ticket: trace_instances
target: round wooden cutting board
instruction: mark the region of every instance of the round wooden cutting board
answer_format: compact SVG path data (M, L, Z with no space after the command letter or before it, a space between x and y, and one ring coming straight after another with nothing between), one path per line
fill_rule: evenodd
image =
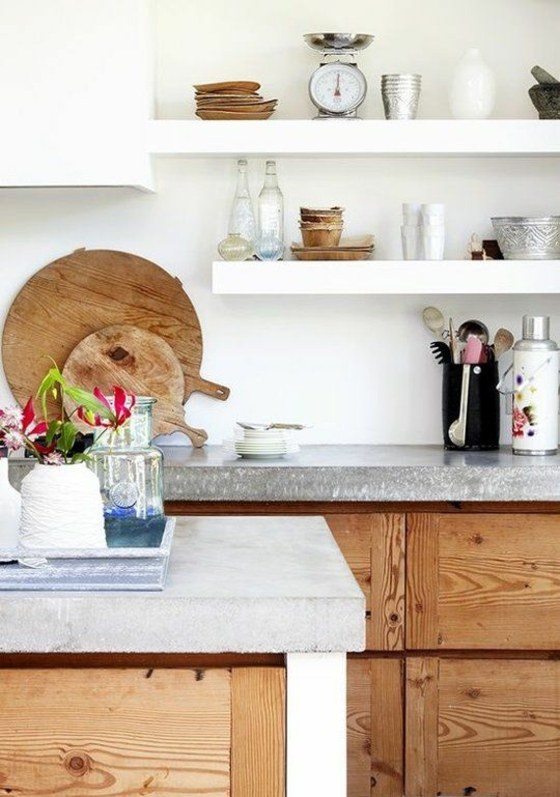
M71 352L65 363L63 374L70 384L79 385L91 391L96 386L109 395L114 385L120 385L136 395L157 397L153 412L153 436L180 431L188 435L196 448L202 446L207 438L205 431L189 427L184 421L183 398L184 375L180 364L170 345L158 335L136 327L124 325L114 325L95 332L83 339ZM75 409L70 402L66 410Z
M90 334L106 327L122 324L136 327L159 336L171 346L184 374L183 402L196 390L221 400L228 399L229 388L204 380L200 375L203 347L199 318L179 280L154 263L132 254L110 250L80 250L46 265L26 283L11 306L4 327L2 342L2 354L6 378L17 401L23 404L30 395L34 395L49 364L48 355L62 368L76 345Z

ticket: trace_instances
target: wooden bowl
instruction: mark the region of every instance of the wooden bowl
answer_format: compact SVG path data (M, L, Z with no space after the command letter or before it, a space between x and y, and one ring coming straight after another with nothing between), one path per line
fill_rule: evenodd
M301 228L302 239L305 247L337 247L340 241L342 233L342 225L338 226L330 225L323 225L322 227L306 228Z

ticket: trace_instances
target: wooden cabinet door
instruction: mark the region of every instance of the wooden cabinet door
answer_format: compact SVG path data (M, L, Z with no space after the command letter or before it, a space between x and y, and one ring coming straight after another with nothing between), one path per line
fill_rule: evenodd
M477 797L558 797L560 793L560 662L536 660L468 660L428 658L412 658L407 661L406 684L406 797L457 797L462 794Z
M560 517L549 515L496 514L465 515L414 514L407 517L407 647L413 649L519 649L552 650L560 648Z
M181 794L232 797L284 797L285 671L281 668L252 668L222 669L24 669L0 670L0 793L25 797L62 794L66 797L152 795L164 797Z
M348 687L348 797L402 797L403 791L403 663L402 659L360 658L349 658L347 679Z
M405 520L404 514L378 514L327 515L326 520L338 544L366 598L366 649L373 651L403 650L404 641L404 590L405 574L404 570Z

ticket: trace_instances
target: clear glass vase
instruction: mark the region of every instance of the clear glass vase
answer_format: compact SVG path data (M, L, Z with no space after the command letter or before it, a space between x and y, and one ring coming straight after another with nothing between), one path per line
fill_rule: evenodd
M96 432L96 440L90 452L90 466L99 479L104 508L107 542L110 547L154 547L160 544L165 522L163 504L163 456L161 451L151 444L152 434L152 408L156 400L150 397L137 397L130 421L117 432Z

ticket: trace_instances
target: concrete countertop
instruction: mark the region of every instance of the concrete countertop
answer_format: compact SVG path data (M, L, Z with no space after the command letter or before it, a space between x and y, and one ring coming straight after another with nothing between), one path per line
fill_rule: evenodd
M365 599L323 518L314 517L206 518L178 518L172 550L167 584L162 592L3 592L0 604L0 652L156 652L173 653L362 651L365 645Z
M438 446L312 445L302 447L300 453L284 459L258 461L237 459L219 446L209 446L199 449L178 446L165 448L165 495L168 500L181 501L255 502L322 501L378 502L469 501L560 501L560 457L522 457L512 455L509 448L496 452L446 452ZM17 487L30 466L29 462L11 461L11 479Z

